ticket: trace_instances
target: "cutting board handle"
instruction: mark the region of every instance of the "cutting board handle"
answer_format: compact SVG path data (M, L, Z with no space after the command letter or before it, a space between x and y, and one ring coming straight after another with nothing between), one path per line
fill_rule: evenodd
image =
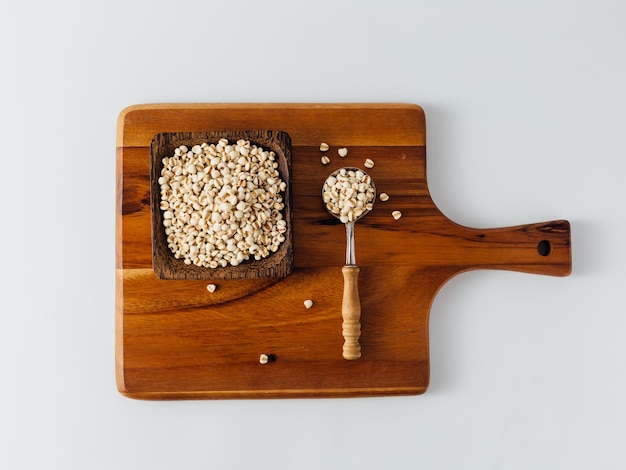
M570 223L566 220L552 221L501 228L485 229L478 229L466 228L465 238L467 243L463 243L463 256L470 269L500 269L539 274L558 276L566 276L570 274L572 268Z
M342 316L343 320L342 329L344 340L343 353L343 357L348 360L355 360L361 358L361 348L359 342L361 331L360 316L361 318L361 308L358 287L358 277L360 270L357 266L344 266L342 269L344 280L344 286L342 308Z

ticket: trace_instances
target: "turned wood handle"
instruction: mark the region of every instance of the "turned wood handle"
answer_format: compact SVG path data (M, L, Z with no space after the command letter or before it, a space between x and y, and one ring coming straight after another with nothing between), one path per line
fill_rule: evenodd
M356 266L344 266L342 269L344 280L344 286L342 308L342 315L343 321L342 328L344 340L343 351L343 357L348 360L354 360L361 358L361 348L359 343L359 339L361 332L361 326L360 322L361 310L358 287L358 277L360 269Z

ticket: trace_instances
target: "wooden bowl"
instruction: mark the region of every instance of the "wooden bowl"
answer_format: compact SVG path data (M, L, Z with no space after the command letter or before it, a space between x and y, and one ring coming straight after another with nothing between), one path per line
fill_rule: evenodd
M152 228L152 259L154 272L160 279L195 280L237 279L267 277L285 277L293 270L293 233L291 157L291 140L287 132L271 130L238 130L234 131L189 132L169 132L157 134L152 140L150 148L150 189ZM159 180L163 166L162 158L173 156L176 148L184 144L190 149L195 145L216 143L223 137L234 143L240 139L248 140L252 144L275 153L280 177L286 184L286 189L283 195L284 204L283 217L287 224L284 240L277 251L260 260L251 259L234 266L211 268L185 264L183 259L176 259L168 246L163 221L163 212L160 208L161 198Z

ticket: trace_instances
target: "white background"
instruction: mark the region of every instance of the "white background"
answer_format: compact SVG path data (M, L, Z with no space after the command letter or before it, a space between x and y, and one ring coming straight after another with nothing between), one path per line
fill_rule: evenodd
M305 1L11 1L0 2L0 110L2 266L0 344L0 468L15 469L317 469L324 468L529 469L623 469L626 407L624 275L626 78L626 3L616 0ZM427 118L429 188L439 208L454 221L474 227L495 227L565 218L572 222L573 274L565 279L489 270L464 274L445 285L433 304L431 319L431 385L426 395L400 398L246 401L142 402L119 396L114 383L114 283L115 125L118 114L127 105L152 102L405 102L423 105Z

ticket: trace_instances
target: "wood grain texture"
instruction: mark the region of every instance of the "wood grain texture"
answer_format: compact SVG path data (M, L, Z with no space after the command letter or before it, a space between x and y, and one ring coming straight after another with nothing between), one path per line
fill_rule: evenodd
M332 105L299 104L180 104L134 106L121 112L118 122L116 259L116 365L118 390L129 397L150 399L219 398L333 397L424 393L429 383L428 319L431 303L442 285L453 276L471 269L500 269L563 276L571 271L570 226L565 220L501 228L483 229L464 227L449 220L437 209L429 194L426 179L425 116L420 106L396 104ZM292 175L294 271L283 279L231 279L219 281L217 291L209 293L203 280L160 280L152 267L149 160L151 139L160 132L197 132L226 129L281 129L292 138ZM389 202L377 201L372 212L357 224L356 239L361 310L361 359L352 362L342 358L341 312L346 233L342 224L325 211L319 192L329 172L346 165L361 167L367 157L375 161L375 167L368 171L376 183L377 191L390 194ZM330 165L320 165L319 142L329 142ZM276 360L260 365L259 355L271 354ZM337 147L349 147L347 158L338 158ZM396 221L391 215L392 210L402 210L403 217ZM303 306L305 298L316 302L310 310Z
M207 123L216 130L241 130L243 121L247 124L246 129L285 129L298 145L317 146L323 141L333 145L353 146L384 145L392 146L413 145L425 145L424 114L419 106L408 104L264 104L184 104L171 104L153 104L135 105L122 110L118 119L117 134L117 147L144 147L157 132L204 132L208 130ZM385 125L376 129L381 124Z

